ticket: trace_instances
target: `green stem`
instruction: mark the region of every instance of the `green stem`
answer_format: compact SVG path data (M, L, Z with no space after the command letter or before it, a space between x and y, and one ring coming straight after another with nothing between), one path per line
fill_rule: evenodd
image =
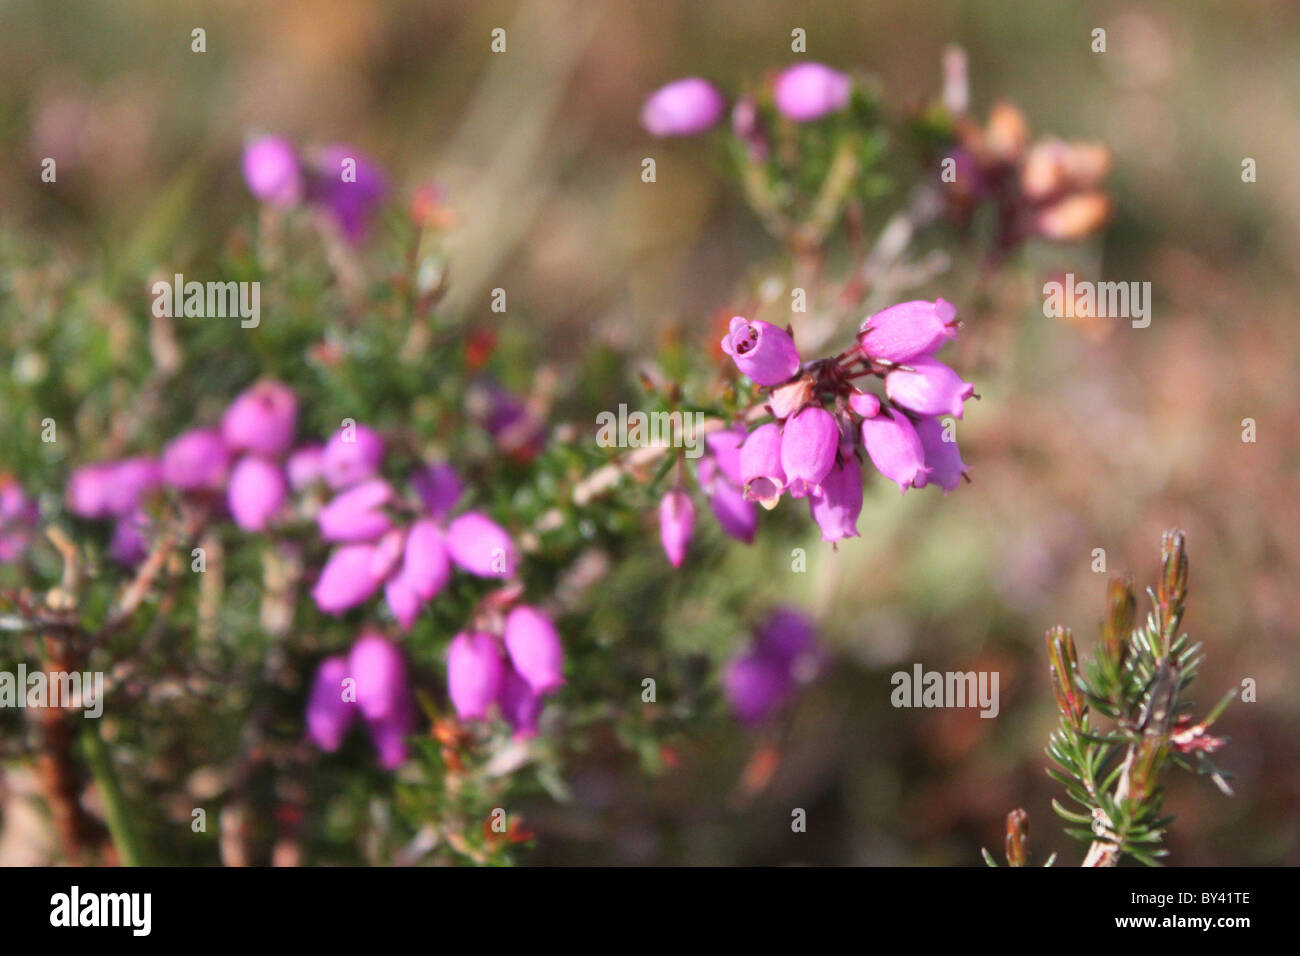
M84 751L96 784L99 795L103 803L106 822L121 865L134 867L145 864L145 854L126 807L126 801L108 752L96 726L91 726L82 735Z

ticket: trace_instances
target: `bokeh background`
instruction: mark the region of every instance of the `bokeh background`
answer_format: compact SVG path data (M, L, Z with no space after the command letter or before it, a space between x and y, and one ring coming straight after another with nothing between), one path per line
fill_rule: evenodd
M0 9L0 224L7 243L46 244L113 272L198 260L254 213L238 174L244 136L265 129L310 142L350 141L384 163L404 188L435 179L456 207L451 308L487 313L491 287L510 288L510 321L531 323L540 367L598 341L630 350L652 346L667 331L711 349L713 316L776 248L720 173L719 157L704 142L653 143L636 124L641 99L662 81L695 73L732 87L792 62L790 30L806 29L809 57L877 76L896 115L936 93L944 45L966 47L977 116L1000 96L1020 104L1035 132L1104 141L1114 152L1115 221L1101 239L1071 247L1029 247L997 279L989 308L968 324L956 366L974 370L980 396L959 433L974 483L944 498L870 486L859 538L829 552L807 524L808 572L790 573L787 540L732 551L725 568L771 599L801 603L815 612L838 663L774 731L710 736L676 750L671 771L648 782L611 741L573 759L571 805L539 800L525 809L543 863L829 863L978 865L981 844L998 851L1007 809L1029 810L1035 858L1082 859L1048 807L1059 788L1045 776L1043 748L1054 719L1041 634L1055 622L1073 626L1086 654L1096 633L1107 575L1093 572L1093 548L1105 548L1108 569L1153 581L1163 527L1187 529L1193 571L1188 629L1208 646L1198 697L1204 706L1247 677L1258 683L1258 701L1230 706L1221 728L1233 739L1219 762L1236 773L1234 799L1186 773L1169 779L1172 864L1300 864L1300 505L1300 337L1296 279L1300 253L1300 8L1284 0L1240 5L1004 2L572 2L378 3L362 0L199 3L12 0ZM1044 319L1041 284L1057 271L1115 281L1150 281L1155 297L1150 328ZM999 670L1002 712L893 710L889 675L919 662L931 670ZM968 285L959 262L925 291L956 300ZM42 157L58 156L58 184L40 182ZM640 159L657 158L658 183L640 182ZM790 833L791 808L808 810L808 832ZM490 53L489 32L506 28L507 54ZM1107 53L1090 52L1090 30L1107 29ZM206 28L207 53L190 52L190 30ZM1258 182L1242 183L1242 158L1257 161ZM1244 418L1256 421L1257 441L1242 442ZM673 640L689 647L689 613Z

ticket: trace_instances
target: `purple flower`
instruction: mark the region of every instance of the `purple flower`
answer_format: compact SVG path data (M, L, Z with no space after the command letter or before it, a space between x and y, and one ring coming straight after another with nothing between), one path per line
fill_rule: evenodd
M806 122L818 119L844 108L848 104L852 89L852 79L846 74L816 62L797 64L783 71L774 82L773 95L776 108L786 118L796 122Z
M759 653L748 653L731 661L723 675L723 692L739 719L751 724L761 722L783 703L789 694L791 683L788 666L784 661Z
M786 486L786 478L781 461L781 434L779 426L774 423L766 423L751 432L741 447L740 464L745 498L756 501L769 510L773 509Z
M372 544L351 544L336 549L327 561L313 590L312 595L318 607L326 614L339 614L368 600L378 589L384 577L372 574L372 565L378 549Z
M182 491L218 491L224 486L229 464L229 453L219 434L215 430L198 428L184 433L166 446L162 458L163 477L167 484Z
M408 710L407 714L379 720L367 721L372 741L378 754L380 765L389 770L396 769L408 759L409 754L405 739L411 732L412 719Z
M138 564L148 555L149 545L147 535L149 528L149 518L143 512L118 518L115 524L109 548L110 556L120 564L131 567Z
M115 465L111 463L83 466L74 470L70 478L66 494L69 510L81 517L95 519L109 516L109 500Z
M849 456L839 460L823 481L820 492L810 496L810 510L813 518L821 529L823 541L833 542L845 538L858 536L857 523L863 504L863 485L861 467L855 458Z
M673 567L680 567L684 560L693 531L695 516L695 508L688 494L682 488L673 488L667 492L661 500L659 508L660 535L663 548Z
M422 601L429 601L444 588L451 575L451 561L442 531L433 521L419 520L414 523L407 534L404 555L404 561L400 575Z
M336 490L348 487L377 474L383 461L385 448L383 439L376 431L364 425L354 424L342 427L330 438L323 453L322 468L327 485Z
M222 437L229 449L248 451L270 458L277 458L289 449L293 441L297 420L297 401L292 390L285 384L274 381L264 381L256 384L237 397L225 411L221 425Z
M542 699L514 669L507 667L502 677L498 694L497 702L503 717L512 728L516 738L524 739L536 736L542 707Z
M493 437L501 451L515 460L525 463L532 460L543 448L545 441L545 425L525 402L508 389L491 380L480 380L472 389L469 402L475 416Z
M283 504L288 492L287 482L279 467L255 455L248 455L240 460L231 474L227 498L230 511L237 525L246 531L259 531L264 530Z
M863 420L861 424L863 443L872 462L883 475L897 483L903 494L910 487L923 487L927 482L928 471L921 442L911 421L904 415L894 410L884 409L877 417Z
M0 562L11 562L21 557L30 544L39 516L36 504L24 491L17 481L7 476L0 476Z
M484 719L498 695L503 678L504 666L496 640L486 633L461 633L450 642L447 655L448 693L454 708L461 720Z
M711 459L704 459L700 465L700 483L706 494L715 517L726 534L745 543L752 543L758 526L758 510L754 503L746 499L740 487L729 479Z
M519 605L510 612L505 622L504 642L514 669L537 695L549 693L563 684L563 650L560 638L550 619L537 609L526 605Z
M960 483L968 467L961 458L955 436L950 440L945 437L945 426L936 418L923 418L915 427L924 452L925 464L930 470L929 478L946 492L955 489Z
M323 540L335 542L368 541L382 536L392 528L392 521L382 509L392 499L392 488L386 480L376 478L362 482L342 492L320 510L316 518Z
M323 478L324 445L314 443L297 449L289 456L286 467L291 487L297 491L304 490Z
M817 492L822 481L834 465L840 438L839 428L833 416L819 406L807 406L786 421L782 434L780 450L781 465L793 497L801 498L810 492Z
M242 168L245 181L252 195L260 201L278 207L287 207L295 204L303 197L303 179L296 154L291 144L284 138L273 136L265 136L250 141L245 147L242 159Z
M740 466L740 449L748 434L743 424L738 423L728 428L707 434L705 441L708 451L725 477L736 485L743 484Z
M674 81L658 89L647 98L640 113L640 124L654 137L689 136L699 134L713 127L720 119L725 109L725 100L717 88L703 78L691 77Z
M454 562L464 570L481 577L507 578L513 575L518 561L518 555L513 542L507 532L481 512L467 512L454 520L447 530L446 539L447 548Z
M407 683L405 665L400 650L391 642L376 632L365 632L353 645L349 653L347 663L349 675L355 680L356 707L367 720L382 720L401 715L412 704Z
M793 662L797 659L816 650L815 632L811 620L802 612L792 608L782 607L773 610L756 630L756 644L760 653L788 662Z
M953 369L943 363L929 357L919 357L908 361L909 368L900 368L887 373L885 381L886 394L895 403L920 415L950 414L960 419L963 414L964 401L974 393L974 386L962 380Z
M388 192L387 178L380 166L345 145L332 145L322 149L308 184L308 199L323 208L336 220L348 241L357 242L364 238L371 217Z
M449 464L438 463L419 470L411 477L411 482L427 512L433 517L443 521L455 507L463 495L463 485L455 471Z
M750 321L741 316L731 318L729 334L723 338L721 344L722 350L732 357L740 371L759 385L772 386L782 384L798 372L800 365L800 357L789 333L769 323L759 320Z
M147 457L136 457L113 463L110 467L105 493L104 505L108 513L115 516L124 516L133 513L147 494L164 483L162 468L157 460Z
M344 699L343 681L349 676L348 661L343 655L323 659L317 670L309 696L306 712L306 725L308 738L324 752L337 751L356 714L356 708L352 701Z
M910 363L912 359L933 354L947 342L957 336L956 308L941 298L933 302L917 300L894 305L869 317L862 325L857 337L860 349L865 356L895 363Z
M881 405L878 397L873 394L856 390L849 395L848 404L851 410L864 418L873 418L879 413Z

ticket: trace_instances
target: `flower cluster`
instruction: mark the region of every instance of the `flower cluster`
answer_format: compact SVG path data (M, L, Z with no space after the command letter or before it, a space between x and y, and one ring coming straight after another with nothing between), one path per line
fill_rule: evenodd
M718 125L727 110L727 99L715 85L700 77L690 77L671 82L652 93L644 103L640 116L642 126L652 135L658 137L680 137L700 134ZM783 118L796 123L812 122L842 110L849 105L854 86L851 76L820 63L806 62L788 68L772 77L767 88L773 107ZM739 98L733 106L731 120L733 133L760 152L766 149L755 97L747 95Z
M732 709L741 720L752 725L762 722L788 702L798 686L812 680L820 669L823 655L817 643L812 623L802 612L789 608L774 609L755 631L752 644L729 662L723 674L723 691Z
M10 475L0 474L0 564L15 561L24 554L31 542L39 516L39 510L36 503Z
M324 211L334 220L345 237L354 243L364 238L371 217L389 191L387 177L380 166L348 146L336 144L323 147L304 157L285 138L267 135L253 139L246 145L242 160L243 175L250 192L261 202L271 207L286 209L305 203Z

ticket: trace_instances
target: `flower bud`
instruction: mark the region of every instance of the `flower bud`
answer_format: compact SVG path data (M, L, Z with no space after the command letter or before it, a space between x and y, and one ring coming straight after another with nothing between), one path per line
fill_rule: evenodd
M1077 655L1071 631L1066 627L1056 626L1047 631L1046 638L1053 691L1060 713L1072 724L1078 727L1087 711L1087 706L1080 694L1076 683Z
M563 650L558 633L548 617L533 607L521 605L512 610L507 617L504 632L504 640L513 668L537 694L549 693L563 684Z
M503 662L495 639L484 633L462 633L453 638L448 647L447 660L449 697L459 717L464 720L485 718L489 709L498 696L504 672Z
M237 525L246 531L259 531L264 530L283 504L288 492L287 482L277 466L255 455L247 455L239 461L231 474L227 497L229 509Z
M754 503L745 499L743 492L738 485L732 483L725 475L718 473L720 469L709 460L705 460L700 467L700 481L708 497L711 509L724 532L734 539L747 543L753 542L758 522L758 511Z
M445 587L451 575L451 563L443 533L435 522L427 520L419 520L412 525L407 535L401 575L423 601L429 601Z
M349 675L348 663L343 655L323 659L317 670L309 696L306 712L306 726L308 738L326 753L338 750L347 731L356 714L356 706L350 701L344 700L343 682Z
M497 702L503 717L512 728L516 738L525 739L536 736L543 700L515 670L507 667L503 675L498 695Z
M322 148L308 186L309 199L326 210L337 222L343 234L349 241L357 242L364 238L371 217L388 192L387 177L380 166L350 147L338 144ZM344 180L344 169L352 169L353 175Z
M418 470L411 478L411 482L425 509L431 516L439 520L444 520L459 502L464 493L463 484L453 468L445 463L438 463Z
M224 412L221 428L223 439L229 449L250 451L268 458L277 458L289 449L293 441L297 420L297 400L292 390L285 384L273 380L257 383L237 397Z
M661 500L659 508L660 533L662 546L673 567L681 567L692 535L695 517L695 508L688 494L682 488L673 488L667 492Z
M142 513L117 518L109 548L110 556L120 564L130 567L137 565L148 555L149 543L146 537L149 523L147 516Z
M386 480L376 478L362 482L342 492L321 509L317 517L320 533L324 540L334 542L367 541L380 537L391 529L393 523L382 509L392 498L392 488Z
M117 462L111 466L106 491L105 505L109 513L116 516L130 515L148 494L163 483L162 466L155 459L147 457L136 457Z
M454 520L448 528L445 538L446 545L451 558L458 566L472 574L482 577L507 578L513 576L518 562L518 556L515 546L508 533L485 515L479 512L467 512Z
M1102 645L1107 657L1118 673L1118 667L1124 663L1135 621L1137 605L1131 578L1115 577L1109 583L1107 593L1107 610L1102 629Z
M873 394L854 389L850 394L848 404L852 411L864 418L872 418L879 414L881 406L879 398Z
M751 432L741 447L740 464L746 499L760 503L765 509L772 510L786 486L786 477L781 462L781 434L779 426L774 423L766 423Z
M383 578L372 575L371 568L376 552L376 546L365 544L351 544L335 549L322 569L319 579L311 593L318 607L326 614L339 614L368 600L378 589Z
M822 481L834 465L841 434L834 417L819 406L808 406L786 421L782 432L780 453L782 467L793 497L800 498L809 493L817 493Z
M367 721L368 728L382 767L388 770L393 770L402 765L410 756L405 739L411 732L411 720L409 716L403 717L395 716L379 720Z
M356 707L367 720L381 720L400 715L411 703L404 662L401 652L392 642L375 632L365 632L353 645L349 653L347 663L349 675L355 680Z
M1008 865L1014 867L1023 867L1027 864L1028 856L1028 844L1029 827L1028 814L1022 809L1016 809L1008 813L1006 820L1005 852Z
M816 650L816 640L813 622L802 612L794 608L782 607L773 610L756 630L756 645L759 652L766 656L789 663Z
M748 320L741 316L736 316L731 319L728 335L722 339L721 349L732 357L740 371L759 385L768 386L780 385L796 374L800 366L800 359L792 338L786 331L761 320Z
M946 425L938 419L931 417L924 417L914 426L924 451L924 462L929 471L929 481L939 485L945 492L953 490L960 484L968 467L961 458L955 436L950 441L946 436Z
M364 425L357 424L342 428L330 438L323 453L322 466L327 485L336 490L345 488L376 475L383 461L385 448L383 439L376 431Z
M963 416L964 401L974 393L974 385L963 381L949 366L932 358L920 357L909 361L910 369L899 368L887 373L885 381L886 394L892 401L920 415L950 414L959 419Z
M1070 241L1083 238L1099 230L1111 216L1112 206L1110 199L1103 192L1093 191L1072 194L1041 210L1034 219L1034 230L1046 238L1059 241Z
M83 466L73 471L69 480L66 496L69 509L80 517L94 519L107 517L111 514L109 507L115 464L108 463Z
M725 696L733 710L742 721L753 724L765 720L786 698L790 689L788 667L785 662L757 653L749 653L731 661L724 672L722 683Z
M886 477L898 484L902 494L910 487L922 487L927 483L929 470L925 463L924 451L915 428L907 417L894 410L884 409L878 417L863 420L861 424L864 447L874 466Z
M863 488L861 467L856 459L851 456L838 461L823 481L819 493L812 494L809 499L811 515L821 529L823 541L832 542L845 538L859 536L857 524L863 503Z
M740 467L740 449L747 436L747 432L743 424L737 423L731 427L708 434L705 439L707 449L718 468L725 477L736 485L743 484Z
M909 363L913 359L932 354L957 335L956 307L941 298L932 302L921 300L908 301L887 308L871 316L863 322L857 337L859 348L866 357L894 363Z
M218 491L224 486L229 464L229 453L219 435L212 429L194 429L183 434L167 445L162 456L163 477L167 484L182 491Z
M242 159L243 176L250 192L259 201L278 207L289 207L301 200L304 190L304 184L297 156L292 146L286 139L275 136L265 136L250 141L245 147Z
M640 113L640 124L654 137L692 136L708 130L718 122L725 109L725 101L721 93L709 82L696 76L677 80L658 89L647 98Z
M773 85L773 96L776 109L786 118L796 122L806 122L815 120L842 109L849 104L853 82L848 75L817 62L807 62L788 68L778 75Z
M39 512L35 501L29 497L18 482L10 476L0 474L0 562L16 561L27 549L39 518Z
M323 468L324 446L316 443L298 448L290 455L286 464L286 469L291 487L296 491L301 491L323 479Z

